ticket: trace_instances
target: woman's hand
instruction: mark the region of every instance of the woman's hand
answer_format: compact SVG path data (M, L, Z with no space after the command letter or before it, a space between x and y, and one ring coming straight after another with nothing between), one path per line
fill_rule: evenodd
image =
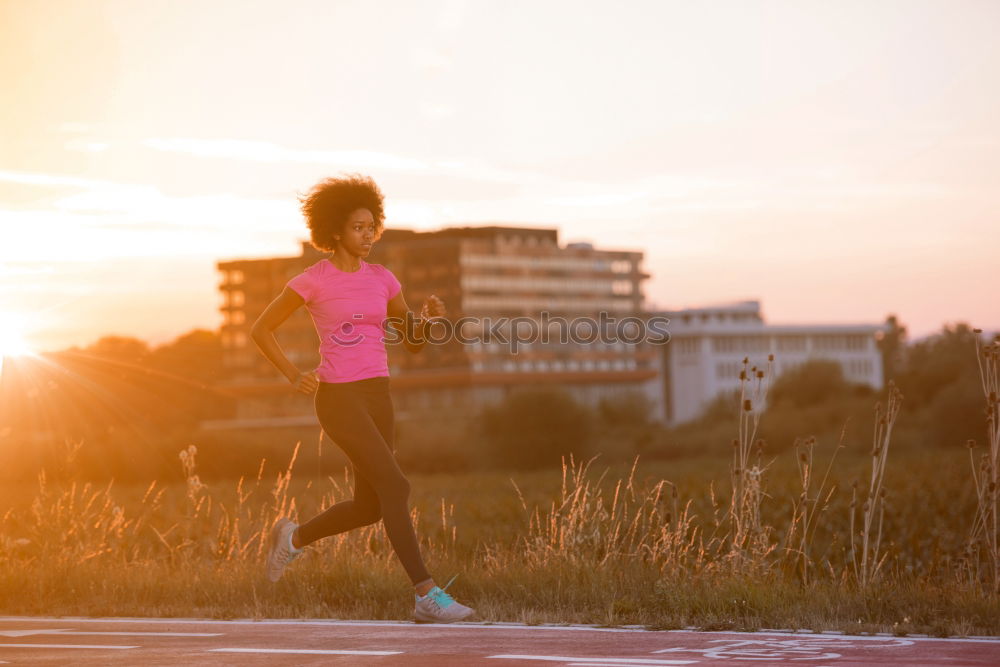
M294 389L305 394L312 394L318 389L319 381L318 376L314 370L302 371L292 382Z
M432 294L423 303L420 313L420 318L427 320L442 317L446 314L444 303L437 296Z

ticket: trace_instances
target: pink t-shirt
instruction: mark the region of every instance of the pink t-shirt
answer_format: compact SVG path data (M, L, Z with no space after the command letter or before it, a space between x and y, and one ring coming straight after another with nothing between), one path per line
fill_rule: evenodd
M320 382L339 383L389 375L384 336L383 323L387 315L387 302L400 292L401 285L392 272L380 264L372 264L361 260L359 269L354 272L343 272L326 259L322 259L287 281L287 285L301 296L319 334L321 363L317 371Z

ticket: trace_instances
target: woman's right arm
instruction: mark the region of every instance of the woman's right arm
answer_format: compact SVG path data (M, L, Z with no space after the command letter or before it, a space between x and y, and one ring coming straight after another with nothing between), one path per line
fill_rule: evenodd
M314 371L300 371L285 355L278 344L273 332L283 322L298 308L304 304L303 298L289 287L285 287L281 293L268 305L251 327L250 336L264 355L294 386L297 391L308 394L313 393L318 387L319 380Z

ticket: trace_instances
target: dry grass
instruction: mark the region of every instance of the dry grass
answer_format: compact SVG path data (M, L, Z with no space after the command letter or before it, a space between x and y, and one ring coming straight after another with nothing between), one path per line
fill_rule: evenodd
M853 488L850 508L851 560L856 582L865 590L879 574L887 556L881 551L886 492L884 481L892 430L899 412L902 395L890 381L886 407L879 402L875 409L875 429L871 454L872 463L868 488L861 510L860 559L856 552L854 526L857 502L857 484ZM876 534L872 540L873 528Z
M985 357L984 387L992 393L991 451L974 475L974 494L956 466L954 453L896 447L896 459L906 461L905 473L893 482L900 506L886 505L887 453L900 398L891 388L884 409L879 405L872 445L834 442L823 478L815 482L815 457L823 445L811 437L797 441L794 454L762 465L764 443L755 439L770 369L744 368L740 429L734 447L728 487L716 497L719 454L668 462L634 462L626 468L594 470L594 461L565 460L560 473L491 473L413 476L412 515L428 565L443 579L462 572L453 589L488 621L563 622L740 629L799 628L951 635L1000 633L1000 604L996 590L996 354ZM35 485L0 491L9 508L0 519L0 613L255 617L410 618L406 580L379 523L313 544L277 586L264 580L261 567L267 532L277 516L305 517L352 493L349 476L305 480L295 472L297 447L284 470L267 480L263 461L256 476L233 483L205 483L199 478L194 445L179 453L185 483L120 489L73 478L77 444L68 446L62 472L42 474ZM856 535L857 487L848 499L842 491L856 475L868 479ZM966 545L966 526L974 541Z
M980 339L980 330L976 329L976 349L982 388L986 404L985 410L989 450L981 454L978 469L974 456L975 441L969 440L969 452L977 502L977 509L970 533L969 543L964 553L963 564L966 577L970 582L990 580L994 594L1000 594L1000 518L998 514L998 465L1000 461L1000 339L984 345Z

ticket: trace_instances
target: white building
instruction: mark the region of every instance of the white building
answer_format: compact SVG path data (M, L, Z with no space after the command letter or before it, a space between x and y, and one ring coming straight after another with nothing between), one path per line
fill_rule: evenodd
M668 424L676 424L696 418L715 397L725 391L739 388L739 377L744 358L748 358L751 366L766 367L768 355L774 354L773 379L790 369L814 359L832 360L840 364L847 381L867 384L876 389L883 387L882 362L877 340L885 328L881 325L868 324L848 325L769 325L764 322L758 301L745 301L732 304L652 313L669 318L670 342L660 346L665 410Z

